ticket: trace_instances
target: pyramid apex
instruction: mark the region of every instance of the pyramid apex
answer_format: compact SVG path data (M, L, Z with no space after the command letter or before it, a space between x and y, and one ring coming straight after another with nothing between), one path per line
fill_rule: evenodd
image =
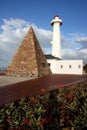
M29 31L33 31L34 33L34 30L32 26L30 26Z
M30 26L30 27L27 34L32 35L34 34L35 36L34 30L32 26ZM27 36L27 35L26 34L26 36Z
M29 30L31 30L32 29L33 31L33 27L31 25Z

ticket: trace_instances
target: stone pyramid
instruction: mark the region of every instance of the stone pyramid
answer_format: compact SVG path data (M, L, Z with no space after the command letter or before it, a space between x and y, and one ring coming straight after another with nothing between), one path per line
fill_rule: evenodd
M7 75L22 76L41 76L39 77L51 74L51 71L49 66L48 65L47 61L41 48L36 36L32 27L31 26L27 34L21 44L15 55L12 60L7 69Z

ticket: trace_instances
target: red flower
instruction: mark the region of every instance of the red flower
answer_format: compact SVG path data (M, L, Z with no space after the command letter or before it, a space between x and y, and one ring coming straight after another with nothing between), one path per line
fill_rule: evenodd
M10 115L7 119L8 122L11 122L11 118Z
M69 93L66 97L66 99L72 99L72 93Z
M70 89L74 89L76 87L72 85L68 87L70 87Z
M30 101L30 102L34 104L35 103L38 101L33 97L32 97Z
M62 114L60 117L60 123L62 124L63 123L65 118L64 117Z
M22 121L23 124L28 124L29 120L27 118L23 118Z
M45 124L46 123L52 120L52 115L51 114L47 116L46 117L44 120Z
M60 84L60 87L64 87L66 85L64 84Z
M42 92L43 94L47 92L48 91L44 88L42 88L41 90L41 94Z
M57 88L64 87L66 85L64 84L59 84L59 85L55 87Z
M40 122L39 126L43 128L44 124L44 122Z
M60 106L60 109L63 110L67 107L63 104L63 105Z

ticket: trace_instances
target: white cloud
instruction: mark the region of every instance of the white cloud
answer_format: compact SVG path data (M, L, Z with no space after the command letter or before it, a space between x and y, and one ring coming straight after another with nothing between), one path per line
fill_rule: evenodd
M40 28L37 27L37 26L26 21L21 19L16 19L10 18L12 19L3 19L3 25L1 25L0 36L0 67L7 67L11 59L15 53L15 52L21 43L21 42L26 34L30 26L33 26L35 33L38 39L40 44L44 51L45 52L51 53L51 46L50 42L52 41L52 33L51 31ZM64 59L83 59L86 63L87 61L87 57L86 59L87 51L87 36L83 35L85 34L80 34L74 33L73 34L69 34L65 36L63 34L61 38L62 46L62 55Z
M79 36L76 40L75 38L75 43L79 43L81 46L81 48L87 48L87 36L82 36L84 37L80 36L82 37Z
M82 59L86 64L87 62L87 36L83 35L85 34L78 33L80 34L76 33L71 33L73 34L68 34L68 38L64 38L68 41L71 41L69 42L71 46L71 48L67 48L69 47L63 49L62 51L62 55L64 59Z
M69 48L69 49L73 47L69 44L69 43L68 39L62 35L61 37L61 41L62 49L64 49L67 48L65 49Z
M21 42L26 34L28 30L31 25L30 23L25 21L26 20L18 19L14 19L10 18L12 19L3 19L3 25L1 25L2 32L1 30L0 33L1 31L0 36L0 67L7 67L11 59L15 53L15 52L21 43ZM45 52L47 52L47 50L49 51L51 47L50 40L51 42L52 32L47 30L41 29L37 27L34 25L32 25L36 34L41 45Z
M7 67L8 64L14 54L16 50L23 38L26 33L27 29L28 31L29 23L23 20L19 19L12 19L12 18L8 20L7 19L3 19L3 25L1 27L2 31L1 29L0 33L1 31L0 36L0 67Z
M49 52L50 54L51 48L51 44L50 43L52 40L52 32L48 30L43 30L45 29L38 28L35 26L33 26L35 31L36 36L38 37L39 43L40 43L42 48L43 48L44 52L47 52L45 53Z
M75 50L63 50L63 58L66 59L73 59L71 60L76 59L77 60L81 59L85 62L83 63L87 63L87 49L83 49L79 50L77 49Z

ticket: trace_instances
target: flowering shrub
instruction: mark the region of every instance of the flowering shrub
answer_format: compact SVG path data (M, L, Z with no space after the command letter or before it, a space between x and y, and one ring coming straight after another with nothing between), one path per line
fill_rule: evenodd
M62 130L62 129L67 127L69 128L71 127L75 129L76 130L80 130L81 127L87 125L87 82L83 82L85 83L82 83L74 85L62 87L54 90L48 91L43 88L41 91L41 94L36 96L31 96L20 99L22 100L17 101L7 104L3 107L0 108L0 130L51 130Z

